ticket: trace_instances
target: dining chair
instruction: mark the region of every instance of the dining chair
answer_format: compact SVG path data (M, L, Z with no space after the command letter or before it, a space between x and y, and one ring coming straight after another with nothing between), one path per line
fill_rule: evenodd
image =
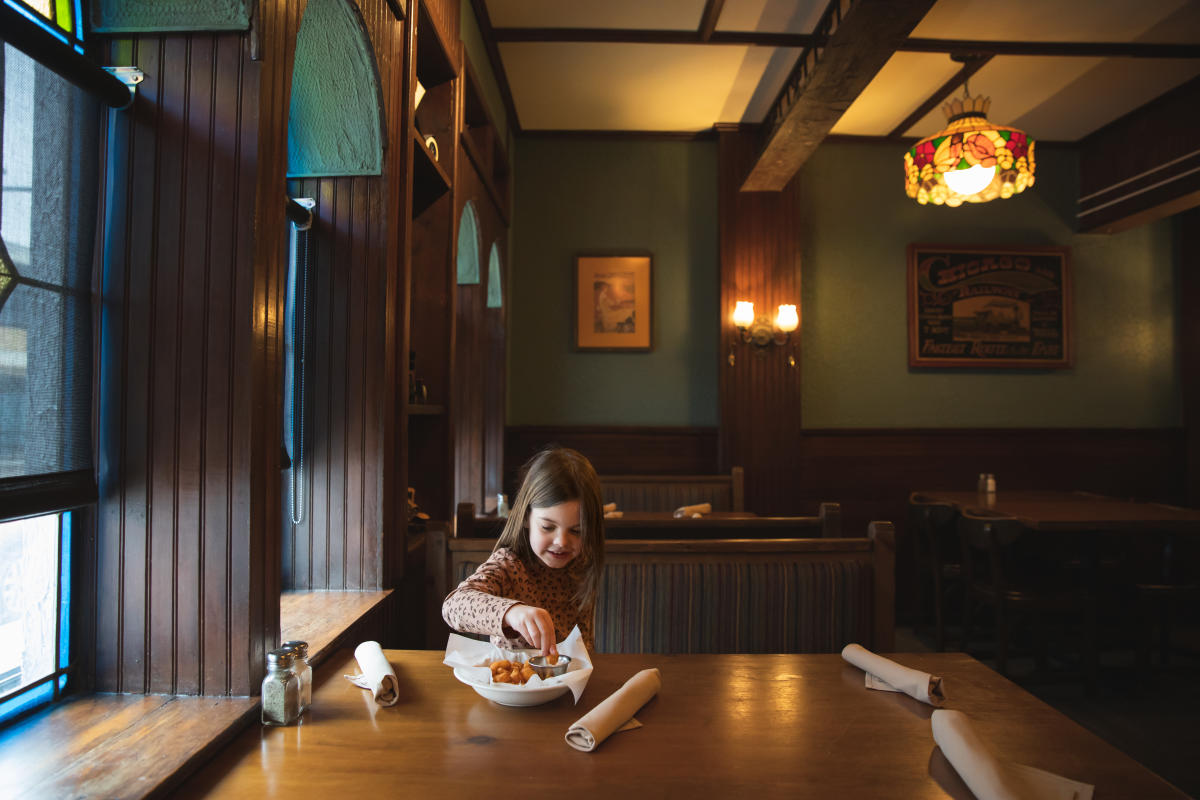
M946 617L951 599L958 596L960 604L963 584L962 577L961 549L956 529L957 509L953 504L914 492L909 497L909 530L913 532L916 566L916 578L914 587L917 618L914 629L926 618L927 599L932 599L937 651L944 651Z
M1049 549L1039 547L1036 541L1021 541L1026 528L1018 519L984 509L966 508L959 513L958 528L963 550L963 572L965 587L962 646L965 651L970 643L978 612L986 607L994 614L995 656L999 672L1007 676L1014 631L1027 629L1037 640L1035 654L1040 672L1047 669L1049 644L1055 629L1080 629L1079 655L1085 684L1090 692L1094 690L1097 666L1097 619L1095 598L1091 583L1069 567L1045 556Z

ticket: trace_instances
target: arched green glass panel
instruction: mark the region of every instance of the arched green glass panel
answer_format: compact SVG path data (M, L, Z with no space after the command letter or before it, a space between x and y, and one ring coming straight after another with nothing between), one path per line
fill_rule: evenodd
M288 126L288 177L320 177L382 174L384 141L383 110L377 65L363 21L357 7L345 0L309 0L297 35Z
M500 259L497 243L493 243L489 253L488 268L488 276L486 308L502 308L502 291Z
M459 221L457 244L457 258L456 271L458 284L478 284L480 280L480 238L478 230L478 219L472 202L468 201L465 205Z

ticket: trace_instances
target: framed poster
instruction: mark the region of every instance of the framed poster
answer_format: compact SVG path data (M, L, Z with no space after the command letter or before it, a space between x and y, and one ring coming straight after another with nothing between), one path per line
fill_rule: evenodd
M955 245L910 244L908 248L908 319L909 363L910 367L1065 368L1072 364L1069 249L1064 247L979 247Z
M580 255L575 257L574 286L574 349L588 351L649 351L652 347L652 260L650 254L623 254L619 255Z

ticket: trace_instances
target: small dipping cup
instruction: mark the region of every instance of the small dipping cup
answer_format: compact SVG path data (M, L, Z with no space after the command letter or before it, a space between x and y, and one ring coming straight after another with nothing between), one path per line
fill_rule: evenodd
M548 664L548 657L539 655L529 657L528 664L539 677L543 679L564 674L566 672L571 659L569 656L558 654L556 664Z

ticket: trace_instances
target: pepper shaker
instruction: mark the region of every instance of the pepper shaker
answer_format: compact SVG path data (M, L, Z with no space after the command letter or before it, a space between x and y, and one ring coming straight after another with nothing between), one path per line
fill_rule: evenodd
M272 726L284 726L293 724L298 718L300 696L298 679L292 671L293 654L291 650L277 649L267 652L267 674L262 683L261 690L261 720L263 725Z

